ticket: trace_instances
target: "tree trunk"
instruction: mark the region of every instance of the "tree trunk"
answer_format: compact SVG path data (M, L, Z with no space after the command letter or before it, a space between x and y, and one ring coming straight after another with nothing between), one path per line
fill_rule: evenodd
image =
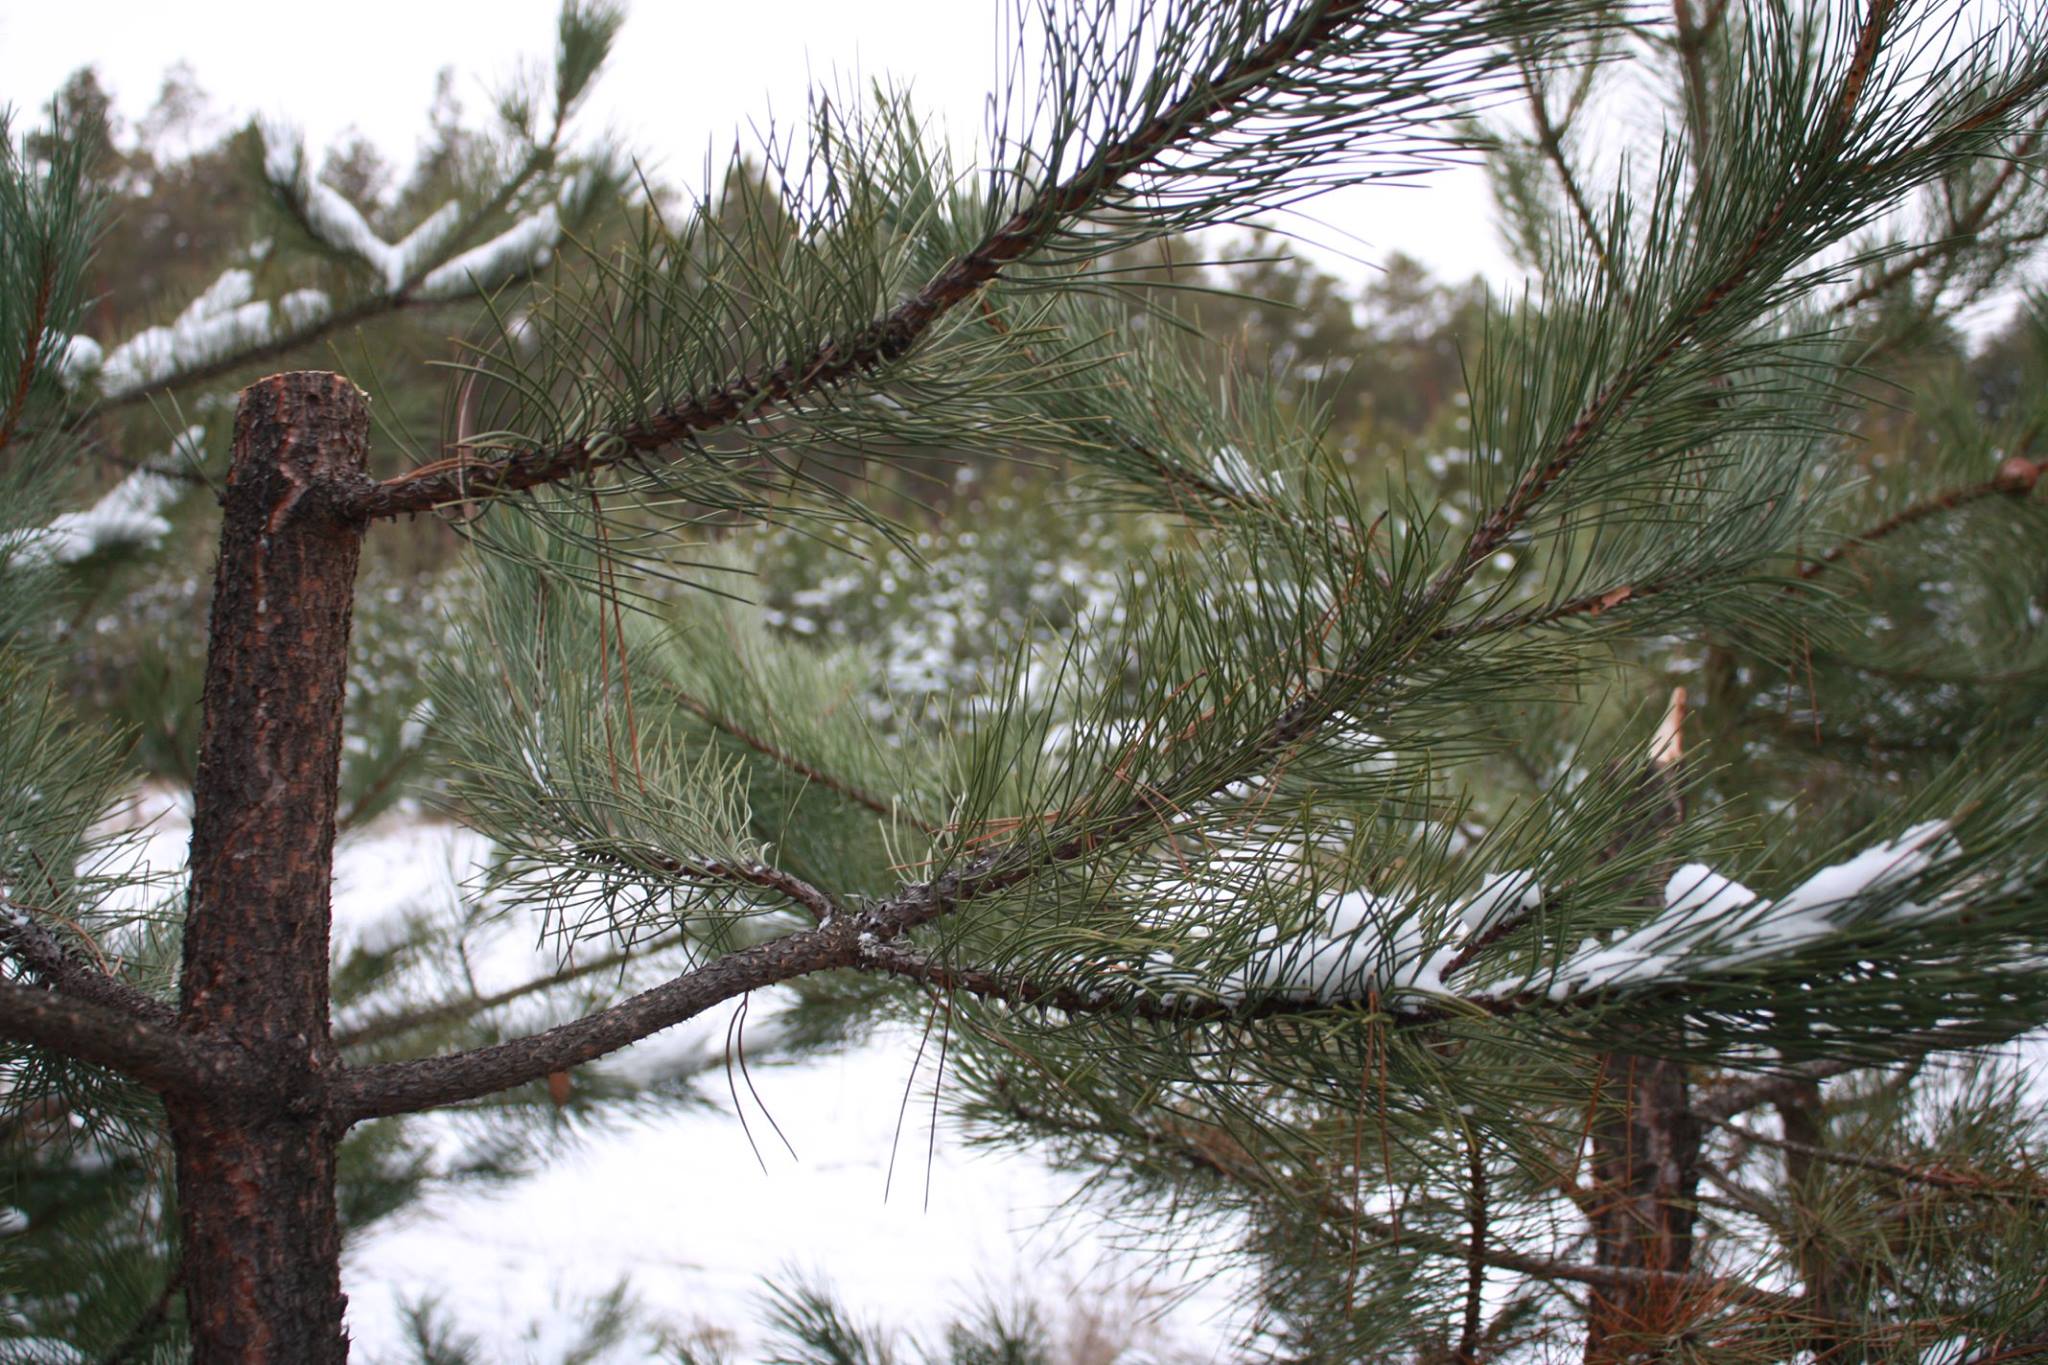
M342 513L341 493L363 482L368 430L367 400L337 374L302 372L271 376L244 390L237 416L211 616L190 862L192 881L184 936L180 1023L186 1031L241 1048L260 1083L249 1100L178 1100L167 1107L176 1156L183 1284L196 1361L317 1365L346 1359L334 1182L340 1127L331 1117L326 1092L335 1063L328 1018L331 865L349 628L363 526Z
M1669 1358L1703 1305L1688 1302L1685 1288L1653 1273L1682 1274L1691 1269L1702 1125L1692 1110L1688 1069L1680 1062L1619 1052L1602 1057L1599 1081L1602 1104L1593 1126L1593 1207L1590 1218L1599 1266L1653 1274L1630 1283L1595 1286L1589 1294L1585 1360L1591 1365ZM1685 689L1675 689L1648 762L1637 781L1642 810L1609 848L1609 856L1662 843L1686 816L1678 772L1687 710ZM1643 875L1644 891L1658 904L1668 867L1659 859Z
M1702 1128L1690 1107L1689 1082L1681 1062L1612 1054L1603 1060L1603 1088L1609 1098L1594 1128L1594 1195L1598 1203L1593 1221L1598 1265L1634 1271L1683 1273L1690 1270ZM1667 1358L1699 1309L1674 1282L1650 1280L1625 1286L1597 1286L1590 1292L1586 1361L1596 1363Z
M1847 1365L1871 1358L1867 1343L1843 1339L1835 1327L1847 1316L1844 1303L1845 1277L1853 1273L1853 1266L1838 1258L1835 1246L1827 1234L1827 1219L1822 1200L1826 1174L1813 1153L1828 1146L1828 1130L1822 1087L1818 1080L1803 1080L1790 1087L1776 1104L1786 1138L1792 1145L1783 1152L1788 1197L1786 1214L1794 1231L1796 1262L1815 1328L1807 1343L1816 1365Z

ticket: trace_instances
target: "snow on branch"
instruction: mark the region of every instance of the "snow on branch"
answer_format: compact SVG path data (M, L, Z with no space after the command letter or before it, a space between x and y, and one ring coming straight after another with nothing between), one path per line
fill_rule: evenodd
M1257 931L1248 961L1221 974L1155 951L1135 979L1146 991L1172 998L1187 990L1230 1007L1261 1001L1343 1002L1378 997L1383 1007L1402 1013L1432 1009L1432 996L1484 1001L1524 995L1534 987L1556 1002L1693 983L1714 975L1789 957L1861 925L1917 924L1955 909L1948 897L1921 905L1896 894L1955 848L1948 821L1925 822L1818 872L1773 901L1699 863L1684 865L1668 879L1660 912L1608 945L1590 938L1548 972L1476 995L1452 989L1445 980L1501 932L1539 908L1545 893L1530 870L1490 874L1475 893L1440 910L1397 896L1359 890L1322 896L1313 928L1290 936L1271 924ZM1217 909L1214 888L1194 893L1206 919Z
M95 340L85 335L73 335L63 340L63 352L58 361L58 378L66 389L75 388L101 370L105 359L103 350Z
M473 292L482 292L547 263L561 234L560 213L555 203L551 202L489 241L459 255L428 273L419 285L419 296L431 299L455 299Z
M303 288L274 301L254 300L254 276L243 268L229 268L168 324L147 328L102 355L101 348L87 337L68 337L59 372L67 384L77 386L96 373L101 390L110 398L136 392L191 368L206 365L271 341L283 330L300 328L325 317L331 307L325 292Z
M453 200L443 205L395 245L385 241L350 200L309 176L299 139L285 130L267 125L262 130L265 143L265 175L315 236L328 247L368 264L387 294L397 296L417 281L411 292L421 299L450 300L493 287L547 262L562 232L562 209L554 202L547 203L491 240L434 267L433 263L464 224L460 205ZM572 180L562 191L563 205L584 192L580 181Z
M1540 906L1544 892L1531 871L1488 874L1474 894L1435 913L1396 894L1378 895L1361 890L1325 895L1319 899L1317 922L1308 932L1284 937L1276 925L1258 930L1250 959L1217 982L1212 974L1177 967L1171 953L1154 952L1141 979L1149 987L1169 992L1195 988L1232 1007L1256 1000L1351 1001L1378 994L1393 1010L1428 1008L1427 997L1451 993L1443 978L1468 955L1467 946L1520 920Z
M164 514L180 493L179 484L146 466L136 470L88 509L59 515L44 527L15 532L0 540L0 548L17 567L37 567L78 563L100 552L123 548L153 548L172 530ZM204 427L192 426L174 442L166 458L193 452L204 435Z
M1794 954L1854 926L1856 903L1886 896L1930 868L1953 844L1946 820L1918 824L1894 840L1882 842L1841 863L1826 867L1777 900L1760 900L1754 892L1698 863L1680 867L1666 883L1664 911L1607 947L1589 941L1560 966L1548 992L1555 999L1596 992L1682 982ZM1945 911L1941 902L1928 908L1904 900L1884 909L1878 923L1913 923Z
M295 209L308 230L328 247L366 263L378 276L386 292L395 294L427 267L462 223L460 207L454 200L443 205L395 245L386 242L347 198L308 175L302 148L295 135L267 123L261 130L265 146L264 172L276 191Z
M347 198L307 176L302 148L294 136L266 126L264 174L314 236L331 248L366 264L377 276L386 299L402 302L405 295L432 301L451 300L494 287L548 262L561 235L565 209L587 198L595 181L587 175L570 179L559 195L491 240L434 266L464 224L460 204L450 200L394 245L385 241ZM95 378L105 399L127 399L183 373L233 361L239 352L255 350L313 326L335 313L331 298L320 289L299 289L271 302L255 299L255 277L245 268L227 269L169 324L148 328L107 351L88 336L52 337L53 346L62 348L57 371L66 387L77 388Z

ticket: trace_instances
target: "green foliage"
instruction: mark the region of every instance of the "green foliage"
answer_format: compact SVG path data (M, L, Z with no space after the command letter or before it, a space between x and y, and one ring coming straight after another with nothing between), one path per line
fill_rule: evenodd
M1960 309L2010 282L2048 211L2037 181L2048 35L2025 13L1973 33L1941 5L1690 6L1666 28L1600 5L1166 3L1043 8L970 170L897 91L816 101L803 135L727 165L694 201L618 205L609 157L567 175L561 130L621 29L613 6L567 6L552 79L508 89L491 138L451 130L364 234L448 233L443 250L382 268L295 158L271 165L260 292L321 287L333 307L270 345L304 351L356 316L425 355L404 308L452 254L545 210L583 222L547 271L522 258L461 339L444 422L428 385L397 381L385 443L425 464L378 490L445 489L443 515L367 578L343 783L352 827L425 798L488 840L488 867L450 903L411 907L339 960L340 1047L359 1063L517 1039L721 960L858 923L857 970L787 985L770 1044L783 1057L838 1044L878 1014L947 1010L953 1100L981 1140L1047 1152L1174 1237L1232 1240L1260 1285L1246 1335L1290 1358L1538 1358L1590 1330L1614 1248L1581 1258L1565 1228L1599 1223L1599 1148L1631 1120L1636 1072L1677 1061L1698 1148L1676 1195L1700 1250L1673 1273L1667 1319L1629 1329L1707 1360L1777 1360L1836 1344L1874 1359L2039 1333L2039 1103L2010 1073L1911 1069L2045 1021L2048 544L2035 450L2048 407L2048 315L2037 305L1977 355L1955 333ZM198 603L194 498L164 558L92 566L62 630L60 576L27 566L22 608L1 592L0 814L7 891L51 880L50 925L118 944L135 985L167 992L168 937L144 910L112 908L93 824L127 774L63 716L45 656L69 651L75 692L135 727L150 772L189 773L195 646L149 640ZM1239 225L1333 184L1405 174L1483 135L1529 291L1493 300L1402 272L1353 296L1253 239L1236 265L1195 264L1185 233ZM507 1178L608 1112L688 1103L721 1059L707 1048L646 1071L601 1061L463 1109L460 1143L435 1146L409 1118L361 1126L344 1149L346 1223L356 1232L442 1182ZM77 149L35 171L9 153L0 366L79 313L92 194ZM1042 1317L991 1312L923 1350L854 1320L822 1285L772 1289L782 1360L1048 1361ZM4 1057L10 1105L33 1096L131 1163L84 1217L149 1205L152 1107L126 1087L19 1047ZM51 504L61 441L6 444L7 587ZM1591 130L1636 68L1669 83L1665 128L1602 161ZM146 1322L164 1259L144 1236L107 1269L109 1321ZM467 969L472 949L517 932L554 951L529 982L485 992ZM1774 1128L1714 1102L1766 1067L1804 1078ZM426 1298L409 1315L420 1361L473 1359L482 1348ZM39 355L18 398L107 419L127 397L71 398ZM196 388L254 364L250 349L172 367L160 391ZM1673 928L1683 876L1755 888ZM1473 106L1513 95L1530 125L1486 132ZM31 1261L79 1234L33 1208ZM592 1355L624 1331L624 1292L595 1315ZM15 315L36 278L69 313ZM327 175L366 191L378 169L359 157ZM167 316L199 290L196 276L149 298ZM34 1132L18 1169L65 1168ZM1889 875L1843 871L1894 839ZM1891 237L1907 204L1923 211L1923 239Z

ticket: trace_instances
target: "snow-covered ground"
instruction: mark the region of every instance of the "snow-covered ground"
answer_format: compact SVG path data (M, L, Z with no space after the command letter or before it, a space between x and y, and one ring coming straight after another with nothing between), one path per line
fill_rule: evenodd
M645 1306L678 1324L709 1324L735 1334L742 1359L752 1359L761 1277L781 1272L828 1281L859 1317L917 1329L924 1338L993 1289L1004 1300L1018 1290L1056 1311L1070 1296L1136 1306L1135 1287L1175 1288L1156 1261L1121 1249L1097 1216L1059 1209L1074 1183L1030 1160L967 1153L942 1122L934 1155L926 1162L926 1124L913 1113L897 1142L897 1115L916 1040L891 1036L838 1059L755 1071L756 1086L798 1155L794 1160L754 1116L764 1171L728 1107L612 1129L508 1190L433 1200L378 1227L350 1248L345 1277L352 1330L365 1358L374 1360L398 1338L400 1297L439 1291L455 1319L490 1339L489 1359L550 1359L571 1334L573 1314L551 1314L549 1305L592 1300L626 1276ZM1223 1294L1213 1285L1166 1310L1163 1331L1197 1358L1223 1355ZM898 1150L894 1189L884 1191L891 1144Z
M980 1301L1030 1298L1047 1310L1150 1317L1131 1338L1175 1359L1226 1359L1234 1278L1150 1255L1100 1208L1072 1201L1079 1182L1030 1158L969 1148L942 1114L935 1137L930 1128L933 1052L917 1063L917 1036L892 1027L852 1051L805 1062L751 1066L754 1086L796 1154L786 1151L741 1084L758 1159L717 1068L702 1086L710 1107L595 1126L533 1176L508 1185L440 1193L372 1227L349 1247L343 1271L357 1360L400 1358L403 1304L433 1297L460 1332L478 1339L486 1360L552 1362L576 1339L579 1311L624 1279L650 1318L724 1338L735 1360L759 1358L762 1279L826 1281L860 1319L909 1329L926 1338ZM373 935L392 914L445 896L482 847L475 836L447 825L390 826L343 842L336 852L336 947ZM160 795L145 800L148 862L160 870L181 864L190 830L178 800ZM550 960L502 942L474 966L486 991ZM723 1040L723 1012L641 1044L655 1050ZM634 1342L606 1359L642 1360L644 1343Z

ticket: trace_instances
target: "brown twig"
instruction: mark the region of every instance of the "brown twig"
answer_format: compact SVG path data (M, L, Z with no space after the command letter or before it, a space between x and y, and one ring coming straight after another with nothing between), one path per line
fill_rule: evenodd
M1979 1172L1954 1170L1941 1167L1923 1167L1835 1149L1815 1144L1770 1136L1726 1120L1710 1118L1706 1121L1733 1133L1745 1141L1824 1162L1875 1172L1913 1183L1951 1191L1975 1197L2006 1200L2014 1199L2037 1204L2048 1203L2048 1186L2037 1182L2015 1187Z
M1486 1269L1488 1217L1488 1178L1483 1151L1476 1134L1468 1130L1466 1137L1468 1148L1468 1220L1470 1245L1467 1261L1467 1279L1462 1330L1455 1356L1460 1365L1477 1365L1481 1335Z
M1947 230L1940 239L1894 263L1851 293L1836 306L1837 312L1848 312L1893 289L1929 265L1944 261L1978 239L2000 197L2020 172L2048 127L2048 111L2043 112L1983 193L1959 214L1950 214Z
M524 1038L456 1054L345 1070L335 1081L332 1104L339 1120L347 1123L444 1106L526 1084L589 1062L751 991L815 973L855 965L859 956L859 928L852 916L840 916L816 926L735 951L601 1011Z
M2043 473L2048 471L2048 460L2033 461L2018 453L2004 460L1995 476L1984 482L1946 491L1914 503L1833 546L1819 556L1800 565L1795 572L1800 581L1810 581L1857 550L1929 518L2000 494L2022 498L2030 495Z
M1546 94L1529 61L1519 60L1518 66L1526 93L1539 147L1556 171L1570 205L1595 254L1599 266L1617 288L1620 284L1617 269L1610 257L1606 241L1583 193L1563 146L1561 132L1550 116Z
M480 1014L537 993L627 964L637 955L661 950L659 946L642 945L583 960L563 969L490 994L449 1001L413 1010L374 1017L350 1028L335 1030L334 1045L344 1049L382 1042L430 1026Z
M25 346L14 389L4 413L0 415L0 451L11 442L25 408L39 362L57 270L57 258L46 244L36 293L28 321Z

